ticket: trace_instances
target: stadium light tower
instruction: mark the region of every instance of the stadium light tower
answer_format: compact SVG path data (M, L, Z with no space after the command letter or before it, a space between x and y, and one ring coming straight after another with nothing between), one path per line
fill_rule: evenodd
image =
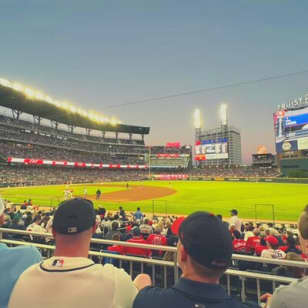
M227 112L228 108L227 104L223 103L222 103L219 110L219 117L221 124L221 125L226 126L227 124Z
M193 116L194 120L195 136L195 142L199 141L200 140L202 124L201 118L201 114L200 109L195 109ZM196 154L195 151L195 145L193 148L193 155L194 159ZM195 159L193 160L195 163Z
M200 109L195 109L193 117L194 117L194 121L195 135L195 139L196 141L199 140L200 135L201 133L202 123L201 118L201 114Z
M195 129L201 129L201 116L200 109L195 109L194 114L194 125Z

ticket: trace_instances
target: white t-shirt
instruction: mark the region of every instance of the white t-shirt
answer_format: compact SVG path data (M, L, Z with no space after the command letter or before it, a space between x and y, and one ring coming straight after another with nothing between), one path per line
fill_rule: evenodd
M30 224L27 228L26 231L30 231L40 233L46 233L46 229L39 225L35 223Z
M151 226L147 224L141 224L139 228L141 233L144 234L149 234L153 233L153 229L152 226Z
M119 269L109 264L104 266L95 263L91 260L86 258L70 257L53 257L44 261L40 264L36 264L27 269L19 278L11 295L9 303L9 308L22 308L26 307L37 308L106 308L131 308L137 291L130 277L123 269Z
M50 216L50 217L46 225L46 229L48 233L52 233L53 218L53 216Z
M279 249L274 250L272 249L264 249L261 254L261 257L265 258L278 259L284 259L286 257L286 253L283 251Z
M232 216L230 219L229 224L230 222L230 226L233 225L236 227L234 228L240 232L241 232L241 226L242 224L239 218L237 217L239 216Z
M247 241L249 237L253 237L254 235L255 234L251 231L246 231L244 236L244 240Z

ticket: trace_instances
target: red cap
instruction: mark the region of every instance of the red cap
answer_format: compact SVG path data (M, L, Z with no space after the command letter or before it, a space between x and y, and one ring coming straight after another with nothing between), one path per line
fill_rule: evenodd
M171 227L171 229L173 233L173 234L178 235L179 230L180 226L185 219L186 218L182 216L178 218L174 221L174 222Z
M266 239L267 242L272 245L278 245L278 243L279 243L277 238L274 236L268 236Z

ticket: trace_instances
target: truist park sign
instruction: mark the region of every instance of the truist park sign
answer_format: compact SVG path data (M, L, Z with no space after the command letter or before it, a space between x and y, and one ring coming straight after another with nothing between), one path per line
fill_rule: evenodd
M308 93L304 95L295 99L291 100L288 101L288 103L279 105L277 106L278 110L285 109L301 108L302 107L308 106Z

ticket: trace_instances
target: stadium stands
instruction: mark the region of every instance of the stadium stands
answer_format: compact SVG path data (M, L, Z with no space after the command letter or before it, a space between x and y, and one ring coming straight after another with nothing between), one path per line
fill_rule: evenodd
M149 161L149 154L150 156L150 161L149 163L154 172L159 171L165 170L180 171L187 170L191 169L191 164L192 158L191 147L189 146L176 147L158 146L152 146L149 153L146 154L146 161Z
M37 166L1 165L0 163L0 187L15 186L43 185L60 184L94 183L110 181L120 181L141 180L148 179L145 170L117 170L85 168L79 168L44 166Z
M165 277L158 264L164 265L165 260L170 260L170 251L162 253L163 247L158 254L154 252L153 246L135 248L126 246L123 241L130 245L135 245L139 243L147 245L167 245L176 246L177 238L172 231L172 225L177 218L173 216L156 216L152 218L145 216L146 220L135 220L133 213L125 213L123 220L119 212L111 213L100 210L97 214L98 227L94 239L109 239L107 235L114 225L112 239L123 242L104 243L96 242L91 243L91 251L97 252L104 251L109 257L102 259L97 256L91 257L97 262L110 262L118 266L121 264L116 260L122 260L121 265L133 276L140 272L138 265L138 257L144 264L144 271L150 273L155 278L157 286L167 286L173 284L174 279L172 267L166 271ZM283 277L277 278L277 273L282 276L290 277L290 272L295 275L304 274L303 270L282 269L278 259L264 259L259 257L260 251L270 249L266 246L262 246L263 241L269 236L276 238L281 243L280 248L288 254L297 250L296 260L302 260L307 257L302 255L298 247L297 230L295 225L252 224L244 223L239 238L234 237L233 244L233 251L238 254L234 256L230 273L233 290L237 294L245 294L245 298L256 300L260 290L257 290L252 278L271 280L288 282ZM40 226L47 231L50 227L50 222L53 216L53 212L34 208L26 203L19 209L7 205L5 212L5 227L8 233L3 233L4 242L10 240L17 241L36 242L40 245L53 244L50 238L45 239L37 236L32 238L28 235L10 233L10 228L21 230L31 229L31 222L40 220ZM247 280L245 290L241 289L241 284L237 277L232 276L233 271L239 275L248 276L251 272L251 278ZM261 291L271 291L272 283L262 283ZM251 230L260 232L244 241L245 235L251 235ZM149 226L150 234L144 232L145 228L140 225L145 223ZM123 259L117 259L122 256L130 256L134 262ZM159 235L159 241L155 241L153 232ZM153 264L157 265L155 273L151 272L153 268ZM43 254L49 253L47 249L42 249ZM236 245L240 239L242 241L241 245ZM223 278L222 282L227 283ZM166 238L166 242L161 239ZM110 254L114 255L113 259Z

